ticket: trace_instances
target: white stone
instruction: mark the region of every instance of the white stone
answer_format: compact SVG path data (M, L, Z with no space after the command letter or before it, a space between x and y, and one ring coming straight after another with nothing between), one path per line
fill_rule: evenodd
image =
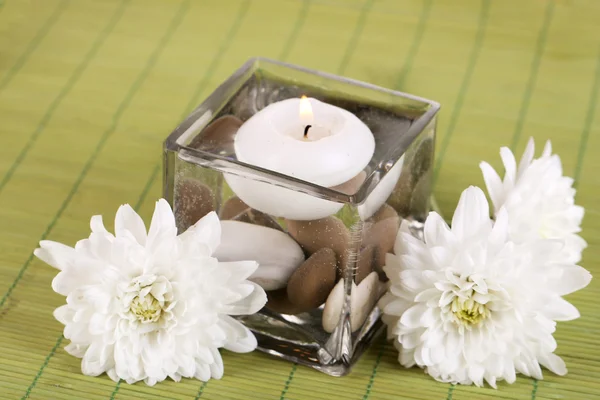
M371 272L358 286L352 281L351 298L351 311L350 315L351 327L352 332L359 330L371 312L381 294L382 286L378 278L377 272ZM339 322L344 300L344 287L343 280L340 280L331 291L326 301L323 312L322 319L322 326L325 331L331 333L336 327Z
M378 273L374 271L361 281L359 285L352 292L352 299L351 326L352 332L354 332L361 328L361 327L373 309L380 295L380 282L378 277Z
M248 279L258 284L266 290L275 290L285 287L292 273L305 259L302 249L288 234L271 228L237 221L225 220L220 222L222 231L220 244L213 255L220 261L234 261L251 260L259 262L259 267Z
M344 280L340 279L334 287L326 300L322 316L322 325L325 331L331 333L337 326L340 320L340 316L344 302ZM352 293L357 285L352 281Z

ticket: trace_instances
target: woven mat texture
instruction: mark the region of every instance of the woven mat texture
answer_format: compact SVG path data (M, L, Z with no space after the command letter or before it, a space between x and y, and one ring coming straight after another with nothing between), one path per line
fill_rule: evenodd
M88 234L89 216L103 213L108 223L121 203L132 203L148 222L156 199L161 195L160 164L161 143L179 121L247 58L260 55L355 78L437 100L443 105L439 121L435 194L442 209L450 215L461 191L470 184L484 185L477 164L483 159L500 168L499 147L508 145L520 154L529 136L535 136L541 149L542 141L550 138L563 160L565 173L578 180L577 202L586 207L583 236L589 243L582 265L600 277L600 121L598 99L600 76L600 2L592 0L63 0L0 0L0 398L13 399L372 399L592 399L600 397L600 281L597 277L586 289L567 298L581 310L581 319L557 325L558 354L565 359L570 373L560 378L547 371L543 382L520 377L514 385L500 384L498 390L437 383L418 369L405 370L398 365L396 352L389 344L377 343L364 355L349 377L335 378L258 353L241 355L224 352L225 378L205 383L188 379L178 383L168 381L155 386L116 384L107 377L85 377L80 372L80 361L65 353L61 326L51 312L65 300L49 287L56 271L31 256L39 239L50 239L71 244Z

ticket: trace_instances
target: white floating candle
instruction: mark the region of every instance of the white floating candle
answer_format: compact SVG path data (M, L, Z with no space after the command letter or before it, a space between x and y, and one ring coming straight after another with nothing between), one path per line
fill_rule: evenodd
M353 178L367 166L373 155L375 147L374 137L368 127L353 114L343 109L322 102L312 98L303 97L302 99L290 99L272 104L260 111L241 126L237 133L234 144L236 155L239 161L274 171L325 187L337 186ZM260 211L276 216L299 220L309 220L323 218L339 211L343 204L319 198L284 188L231 175L226 173L225 178L232 189L246 204Z

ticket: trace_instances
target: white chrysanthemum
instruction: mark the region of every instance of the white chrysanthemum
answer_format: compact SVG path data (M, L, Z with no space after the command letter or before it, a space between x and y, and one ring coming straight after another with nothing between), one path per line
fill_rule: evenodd
M486 186L496 212L503 206L509 215L509 229L511 241L522 242L539 237L565 240L561 256L571 262L576 263L580 261L582 250L588 245L577 233L581 231L580 227L584 213L583 207L574 204L575 191L572 178L563 176L561 160L557 153L553 155L550 140L546 145L540 158L534 159L534 142L532 137L528 143L518 167L514 156L510 149L503 147L500 152L506 173L502 181L497 173L486 161L480 164Z
M424 242L410 235L406 224L402 224L394 248L395 255L388 253L384 269L391 282L391 288L380 302L389 333L400 352L399 362L407 368L417 364L438 381L482 385L484 380L494 387L499 379L514 383L516 372L542 379L540 364L558 374L566 374L566 368L562 359L553 353L557 345L553 337L556 321L571 320L579 316L577 309L561 297L586 286L592 277L587 270L573 264L555 262L554 254L561 249L560 241L539 238L519 245L508 240L509 222L505 210L499 210L495 224L489 217L489 207L484 194L479 188L471 187L463 192L453 218L451 230L437 213L431 212L424 225Z
M105 372L115 381L122 379L130 383L143 380L150 386L169 377L177 381L184 377L193 377L205 381L211 378L219 379L223 373L223 363L218 347L237 352L250 352L257 346L254 334L230 316L256 313L266 303L266 296L261 286L246 280L258 267L255 261L221 262L210 256L220 243L221 229L219 219L213 211L178 237L172 210L163 198L157 203L148 234L141 218L129 205L120 206L115 219L115 235L108 232L103 225L101 216L92 217L90 238L79 241L74 248L50 241L42 241L34 255L60 270L52 283L53 289L66 297L67 304L56 309L54 316L65 325L64 336L72 342L64 349L72 355L81 358L83 374L96 376Z

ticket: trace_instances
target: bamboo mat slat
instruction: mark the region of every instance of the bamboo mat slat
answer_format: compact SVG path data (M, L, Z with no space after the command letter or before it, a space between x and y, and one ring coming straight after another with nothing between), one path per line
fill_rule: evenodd
M500 384L498 389L455 386L435 382L418 369L405 370L398 365L396 352L389 344L377 343L365 354L349 377L335 378L258 353L243 355L224 353L225 378L205 384L196 380L168 381L151 388L144 385L116 384L105 376L94 378L81 375L79 361L65 353L61 327L51 312L64 301L49 288L55 272L31 256L41 238L73 243L88 233L88 218L94 214L113 215L119 205L128 201L149 221L155 200L161 195L160 152L162 141L179 121L247 58L260 55L355 78L437 100L443 104L438 127L435 194L444 212L450 214L465 186L483 184L477 164L484 159L499 167L498 147L506 145L520 153L531 135L541 142L550 138L563 160L565 173L577 178L577 202L586 207L583 235L589 244L582 265L600 277L600 128L598 99L600 87L600 3L590 0L7 0L0 0L0 315L0 398L63 399L448 399L600 399L600 283L596 278L585 290L568 297L582 313L580 320L557 325L558 354L566 360L570 375L558 378L546 370L543 382L520 376L514 385Z

